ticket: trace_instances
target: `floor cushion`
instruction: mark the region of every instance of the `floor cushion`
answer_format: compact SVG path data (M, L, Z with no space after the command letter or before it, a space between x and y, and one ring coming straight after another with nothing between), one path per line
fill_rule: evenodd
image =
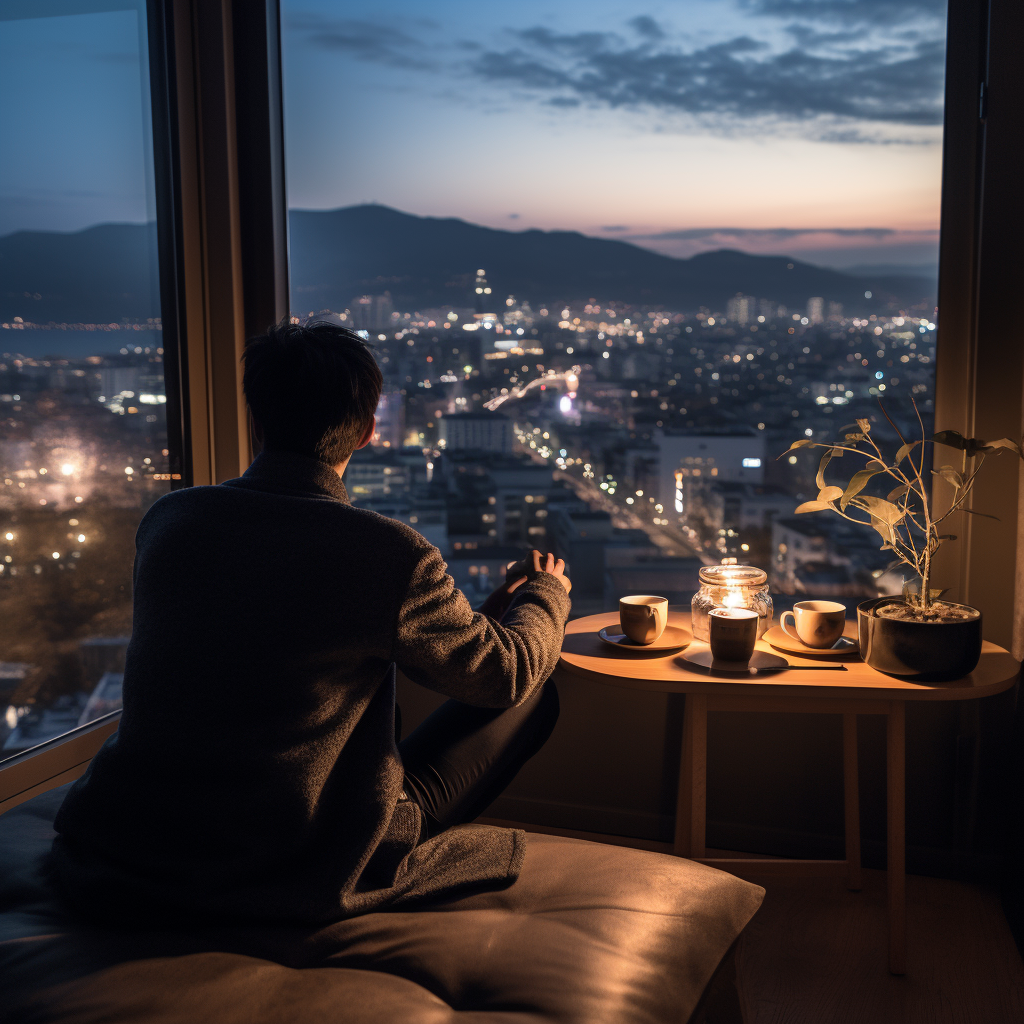
M530 833L522 877L505 891L475 893L414 910L370 914L318 929L279 927L114 930L75 920L47 888L38 867L53 838L51 823L65 791L58 788L0 815L0 1021L4 1024L95 1024L128 1021L138 1024L377 1024L513 1024L620 1022L624 1024L680 1024L712 1011L701 1003L741 931L760 905L764 890L718 870L672 856Z

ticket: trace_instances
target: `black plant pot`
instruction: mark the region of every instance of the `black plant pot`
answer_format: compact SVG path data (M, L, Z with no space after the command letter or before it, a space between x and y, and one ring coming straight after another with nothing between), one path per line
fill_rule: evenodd
M878 671L913 682L941 682L954 680L967 675L976 667L980 658L982 643L982 621L980 612L966 605L955 605L976 613L974 618L953 622L919 622L881 617L876 614L877 608L884 604L903 603L898 599L884 597L865 601L858 605L858 629L861 655L866 663Z

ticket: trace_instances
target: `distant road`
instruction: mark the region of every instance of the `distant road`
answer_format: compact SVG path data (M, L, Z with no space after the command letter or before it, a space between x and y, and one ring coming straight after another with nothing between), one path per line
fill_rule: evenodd
M711 564L716 561L696 550L679 528L659 526L646 522L638 515L615 502L589 481L579 479L566 471L555 469L553 478L567 482L574 490L578 497L594 509L608 512L615 527L642 530L648 537L666 556L699 558L704 564Z
M508 400L522 397L532 389L538 386L561 382L565 383L568 391L574 392L578 385L578 377L579 367L574 367L570 370L559 373L550 370L545 374L535 378L524 384L509 389L506 394L500 394L484 403L484 407L490 411L495 411Z
M639 515L615 501L592 482L581 479L564 470L553 469L554 478L567 482L574 490L579 498L591 508L608 512L615 527L642 530L648 537L666 556L699 558L705 565L717 562L695 549L683 531L673 526L659 526L643 520ZM574 393L578 387L578 374L580 367L560 373L550 371L488 401L484 407L493 412L508 400L520 398L539 385L564 383L568 393ZM523 445L518 447L536 462L546 465L551 464L536 452Z

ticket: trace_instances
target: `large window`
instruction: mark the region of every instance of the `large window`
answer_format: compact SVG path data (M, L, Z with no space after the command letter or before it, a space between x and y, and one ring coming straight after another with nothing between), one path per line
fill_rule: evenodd
M148 506L173 485L168 446L163 338L159 297L146 13L143 0L20 3L0 0L0 136L4 141L0 172L0 760L120 707L121 676L131 624L134 533Z
M903 432L919 431L912 399L930 428L933 400L945 3L854 4L843 1L687 0L636 7L602 2L475 4L446 0L424 7L403 0L283 0L283 29L293 314L335 314L374 342L387 383L375 446L354 458L347 478L352 499L419 526L442 546L458 582L473 596L483 594L503 560L526 545L552 548L570 560L577 614L613 607L618 593L636 589L687 601L701 564L724 559L768 567L778 601L812 594L850 601L898 586L874 533L825 516L794 516L796 505L816 494L814 454L780 455L798 438L828 439L865 416L886 444L900 445L878 402Z

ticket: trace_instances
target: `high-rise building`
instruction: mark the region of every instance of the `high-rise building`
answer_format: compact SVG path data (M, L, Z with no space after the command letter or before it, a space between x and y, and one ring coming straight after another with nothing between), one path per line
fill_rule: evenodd
M372 444L379 446L397 448L401 447L404 435L405 421L403 397L398 390L384 390L381 395L376 411L376 429Z
M668 506L672 501L680 505L687 497L687 492L710 481L763 484L766 459L764 434L754 429L735 426L726 426L712 432L707 429L672 431L656 431L652 442L657 458L657 497Z
M442 416L440 428L440 438L447 450L456 450L471 449L494 452L508 453L512 451L512 424L508 417L496 412L466 412Z
M756 317L756 299L752 296L737 293L734 297L728 300L727 305L726 316L728 321L744 324L752 322Z
M821 324L824 320L824 299L821 297L812 297L808 299L806 315L811 324Z
M496 314L495 303L492 294L492 290L487 281L485 268L478 268L476 272L474 292L474 306L478 320L483 314Z
M363 295L352 300L350 311L353 324L355 330L379 331L386 330L392 323L393 304L390 292L386 291L382 294L376 295Z

